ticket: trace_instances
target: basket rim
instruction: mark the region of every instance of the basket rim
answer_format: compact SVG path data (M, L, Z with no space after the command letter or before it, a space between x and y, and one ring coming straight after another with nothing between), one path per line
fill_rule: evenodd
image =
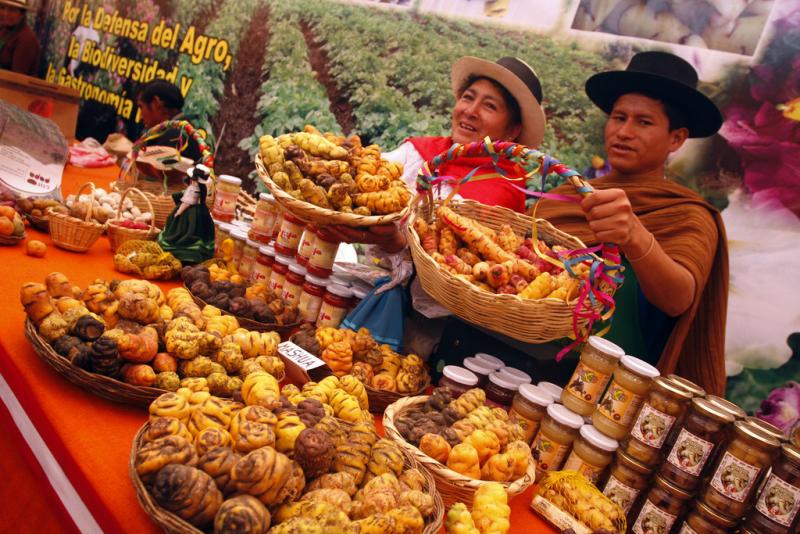
M147 235L153 234L158 230L155 225L155 212L152 204L149 198L141 191L137 188L133 187L129 187L122 192L117 209L116 217L107 221L107 224L109 228L113 225L119 229L134 231L146 231L143 229L129 229L124 227L120 227L119 223L124 220L121 217L123 203L129 193L134 192L138 194L146 203L149 209L151 215L150 222L150 227L147 231Z
M143 443L145 433L149 427L149 420L139 428L132 441L131 449L128 461L128 473L138 501L150 518L169 532L187 532L193 534L202 532L176 515L162 508L155 502L136 471L135 466L136 453ZM404 459L404 466L418 469L425 479L428 492L434 498L434 512L426 521L423 534L438 534L441 530L444 523L445 507L442 497L436 486L435 478L409 452L401 448Z
M389 214L364 216L351 213L346 213L326 208L322 208L302 200L297 199L287 193L272 181L264 165L260 154L256 154L254 160L259 177L281 206L292 214L306 222L319 224L321 221L327 224L339 224L352 227L365 227L385 224L400 221L406 218L410 212L411 201L400 211ZM413 190L411 198L413 201Z
M402 398L387 407L384 412L383 421L384 430L389 438L399 443L411 453L435 478L439 477L454 485L470 490L477 490L480 486L490 482L468 477L449 468L445 465L427 455L418 448L405 440L394 425L394 419L400 414L418 404L424 403L430 396L426 395ZM536 478L535 463L530 461L526 474L515 480L508 482L496 482L503 486L510 497L521 493L535 482Z
M263 332L274 331L280 334L287 333L300 326L304 322L301 320L286 325L282 325L275 323L263 323L245 317L241 317L221 308L214 306L224 315L228 315L236 318L240 326L255 331ZM199 297L194 294L184 283L183 287L189 293L196 304L202 307L210 305Z

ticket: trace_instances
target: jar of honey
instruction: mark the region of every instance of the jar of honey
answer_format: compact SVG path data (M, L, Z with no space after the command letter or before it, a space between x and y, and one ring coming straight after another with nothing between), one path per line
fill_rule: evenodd
M541 424L538 432L533 439L532 454L536 464L537 478L544 476L545 471L552 471L560 469L575 440L584 421L581 417L562 405L553 403L547 407L547 414Z
M553 403L552 397L539 387L531 384L521 384L517 393L514 397L512 403L512 407L509 413L510 419L517 422L522 428L524 433L524 439L529 445L538 431L541 423L545 416L547 407Z
M618 440L623 439L628 433L643 401L650 388L653 379L661 374L655 367L639 359L625 355L620 360L620 364L614 373L611 383L592 415L592 420L595 427L608 436Z
M580 428L579 435L573 444L573 448L562 469L576 471L582 475L594 485L611 462L618 447L618 442L604 435L591 425L585 424Z
M620 347L598 336L590 336L581 353L580 360L562 393L560 399L562 403L576 413L585 416L591 415L595 409L597 404L620 360L626 354Z

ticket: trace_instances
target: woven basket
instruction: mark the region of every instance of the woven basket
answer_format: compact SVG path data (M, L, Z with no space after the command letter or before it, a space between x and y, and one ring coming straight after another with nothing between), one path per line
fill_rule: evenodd
M276 323L263 323L247 318L238 316L220 308L220 312L224 315L230 315L235 317L241 327L251 331L264 332L276 331L283 339L294 331L298 327L302 324L302 320L297 322L285 325L280 325ZM208 305L204 300L198 297L189 291L189 288L184 285L184 287L191 295L195 303L202 308Z
M90 372L73 365L69 360L55 352L48 342L39 335L34 324L30 320L26 320L25 327L25 334L37 355L56 372L81 389L114 402L146 407L156 398L167 391L156 388L132 385L106 376Z
M49 223L51 238L56 246L74 252L87 252L104 231L106 227L92 219L92 210L88 210L84 221L80 219L48 209L47 213L50 223ZM80 187L76 194L76 200L80 195L82 190L88 186L90 190L90 203L94 204L95 186L92 182L87 182Z
M107 233L112 252L115 252L120 245L125 242L131 240L154 240L160 231L155 225L155 213L151 203L144 193L136 188L129 188L122 193L118 206L116 219L107 220ZM117 221L121 221L121 213L124 199L133 191L142 198L147 203L146 210L142 208L142 212L147 212L151 213L150 229L133 229L124 227L119 225Z
M25 217L29 222L31 227L35 229L45 233L49 233L49 218L46 216L35 216L30 214L26 214Z
M128 464L129 475L135 491L137 499L142 507L152 520L164 529L166 533L193 534L200 534L202 531L170 512L160 507L152 498L147 488L141 480L135 468L135 461L136 453L143 444L143 439L150 423L145 423L139 430L134 438ZM437 534L442 530L445 508L442 498L438 491L433 477L417 462L413 456L404 451L404 466L409 469L416 468L421 472L425 479L424 493L431 495L434 500L434 512L426 521L423 534Z
M402 394L397 392L375 389L365 383L365 388L367 392L369 403L369 412L377 414L383 414L388 406L401 399L417 396L423 394L430 385L430 375L422 387L415 392L408 394Z
M260 154L255 156L255 164L260 178L278 203L287 211L306 222L321 225L329 225L336 224L353 227L366 227L390 223L402 220L409 212L408 205L401 211L385 215L367 216L341 212L330 209L322 208L313 204L295 198L278 187L271 179L266 168L263 163Z
M0 235L0 245L7 246L12 246L18 244L26 238L26 234L24 231L23 234L18 236L10 235Z
M490 293L443 269L422 247L419 236L411 223L415 217L421 217L431 224L434 219L434 209L424 202L414 209L411 220L406 229L406 236L418 276L425 292L461 319L488 329L528 343L542 343L565 337L573 333L573 312L577 301L567 302L557 299L524 299L516 295ZM502 207L484 205L471 200L457 200L448 204L455 212L469 217L492 229L498 230L502 224L509 224L517 234L524 235L530 231L533 222L532 218ZM543 219L536 219L537 231L540 238L551 244L559 244L571 249L586 248L580 240L559 230ZM583 326L589 321L584 318L578 325ZM602 309L599 302L597 310Z
M449 507L457 502L461 502L471 505L474 494L480 486L488 482L469 478L448 468L444 465L430 457L405 440L395 426L394 421L398 416L425 402L430 397L424 396L403 398L386 408L383 419L383 425L386 436L396 442L431 474L435 481L437 490L441 493L445 506ZM520 494L535 482L535 465L531 458L527 474L513 482L501 483L510 497Z

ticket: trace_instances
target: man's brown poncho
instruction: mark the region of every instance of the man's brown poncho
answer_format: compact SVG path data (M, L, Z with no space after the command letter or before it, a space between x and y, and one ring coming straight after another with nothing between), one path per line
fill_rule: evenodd
M726 378L724 353L728 284L728 257L725 230L719 212L691 190L667 180L655 182L651 179L637 182L635 178L607 176L589 182L597 189L621 188L626 191L636 215L670 257L690 271L696 282L695 294L690 308L678 318L658 363L658 367L664 374L674 372L698 383L710 393L724 395ZM581 239L590 246L597 242L579 205L543 199L535 212L537 217L546 219L560 229ZM564 194L575 193L571 185L564 185L551 192Z

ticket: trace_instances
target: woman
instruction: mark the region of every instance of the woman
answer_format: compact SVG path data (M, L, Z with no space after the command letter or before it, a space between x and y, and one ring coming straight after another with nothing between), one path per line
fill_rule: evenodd
M25 16L28 8L26 0L0 0L0 68L31 76L37 75L40 46L35 34L26 24Z
M137 102L142 122L146 128L151 128L165 121L183 119L182 108L185 102L179 90L174 84L162 79L155 79L143 86L138 93ZM147 146L173 146L180 149L182 143L178 129L168 129L158 137L147 142ZM194 138L188 138L186 146L180 154L196 163L203 156Z
M538 147L544 136L545 116L541 103L543 98L541 84L532 68L519 58L505 57L494 62L467 56L455 62L451 71L451 85L456 101L452 114L451 135L446 137L411 137L394 151L384 154L382 158L404 164L403 180L415 189L418 171L426 161L447 150L454 143L468 144L486 139L515 141L531 147ZM520 212L525 211L525 195L504 178L498 177L469 182L460 186L458 193L461 197L476 200L489 205L498 205ZM393 253L402 251L406 245L402 234L394 224L363 228L335 227L334 231L342 241L377 245L386 252ZM487 171L492 169L491 159L487 157L444 163L439 169L439 175L461 178L481 164ZM516 165L503 161L500 165L509 177L522 177L525 173Z

